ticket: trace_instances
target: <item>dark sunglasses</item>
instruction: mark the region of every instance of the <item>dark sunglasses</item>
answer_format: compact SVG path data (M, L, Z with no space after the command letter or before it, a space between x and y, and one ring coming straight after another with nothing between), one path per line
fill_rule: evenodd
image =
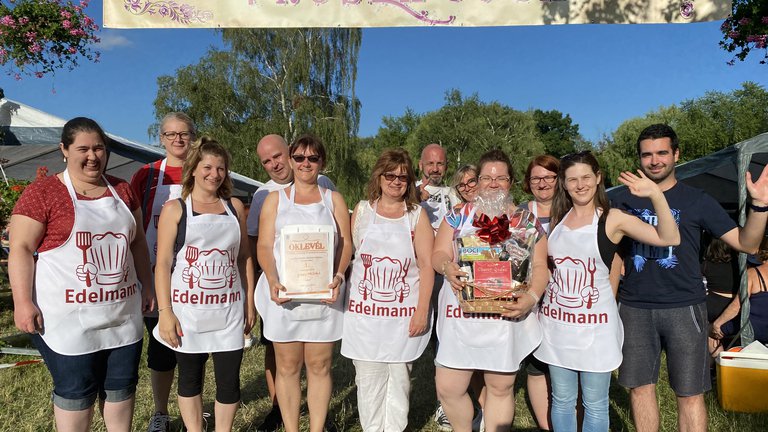
M309 160L310 163L318 163L321 159L321 157L317 155L306 156L302 155L292 155L291 158L297 163L303 163L305 160Z
M396 175L392 173L385 173L381 175L383 175L386 181L391 182L392 182L396 179L398 179L401 183L405 183L409 181L408 175L404 174L400 175Z

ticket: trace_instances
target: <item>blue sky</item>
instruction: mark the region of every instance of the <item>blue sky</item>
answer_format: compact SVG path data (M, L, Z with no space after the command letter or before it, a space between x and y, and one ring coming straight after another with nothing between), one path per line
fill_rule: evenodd
M657 108L700 96L711 90L729 92L749 80L768 88L768 66L758 64L756 57L729 67L724 63L732 57L718 47L720 22L695 24L667 25L579 25L479 28L401 28L364 30L358 65L357 94L362 103L360 137L376 134L384 115L400 116L408 106L419 113L441 108L446 90L457 88L466 96L476 92L483 101L498 101L517 109L555 109L571 115L585 138L594 141L611 132L625 120ZM152 143L146 132L154 117L152 103L157 92L156 77L175 73L176 68L197 62L211 46L221 47L220 36L212 30L163 29L159 30L105 30L100 31L102 60L98 65L86 62L72 72L63 70L42 79L27 77L18 82L3 74L0 81L7 97L66 119L81 115L92 117L110 132L142 143ZM101 25L101 2L93 2L88 11Z

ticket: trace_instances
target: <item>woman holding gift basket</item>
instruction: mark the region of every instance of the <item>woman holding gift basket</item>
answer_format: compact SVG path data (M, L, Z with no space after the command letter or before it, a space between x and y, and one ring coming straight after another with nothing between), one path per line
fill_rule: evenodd
M536 357L549 365L552 388L551 419L555 431L577 431L576 403L580 383L584 414L583 431L607 431L609 427L608 407L611 372L619 366L622 360L623 330L610 278L611 264L620 240L626 235L648 245L667 246L680 244L680 236L675 219L662 192L657 184L638 171L639 176L625 171L618 180L628 187L633 195L650 198L658 219L657 226L638 222L637 217L611 208L606 195L598 162L589 151L563 156L552 209L552 229L549 239L551 277L539 311L539 317L544 335L541 345L535 352Z
M210 352L213 358L216 387L215 416L216 430L231 430L240 399L239 373L243 354L243 329L247 334L256 319L253 305L254 276L245 227L246 213L243 205L237 198L231 198L232 181L229 175L230 155L222 145L207 137L203 137L191 147L183 166L181 198L168 201L161 211L158 228L155 280L159 317L159 322L153 331L155 338L176 352L178 371L178 402L184 424L189 431L203 431L202 393L205 367Z
M425 210L420 207L415 185L416 179L409 154L403 149L385 151L374 166L367 188L368 200L360 201L352 216L352 237L357 256L352 264L345 310L341 354L353 360L355 367L360 420L364 431L403 431L408 421L411 363L421 356L429 341L432 320L429 313L434 274L431 263L434 234Z
M535 314L529 314L546 288L547 275L546 259L547 240L539 223L529 211L517 208L507 196L513 180L509 158L501 150L493 150L484 154L479 160L478 195L473 204L468 205L469 213L448 215L439 228L432 257L434 269L446 277L439 296L437 331L440 342L436 358L436 386L439 399L454 430L460 432L470 432L474 408L467 392L474 370L482 370L487 388L483 414L487 431L509 430L514 414L514 380L521 361L537 347L542 337ZM483 304L483 298L496 306L488 313L471 313L475 304ZM528 290L511 290L518 285L527 285Z
M307 403L309 410L310 432L321 432L324 427L331 395L332 381L330 372L334 342L342 338L343 301L337 301L342 290L352 251L352 244L348 209L341 194L320 187L316 181L325 163L325 150L321 141L309 134L298 138L289 148L290 165L294 175L294 184L282 190L271 192L265 200L260 217L257 251L259 263L263 271L257 286L257 307L263 320L265 337L273 342L276 356L276 386L278 400L286 432L298 432L301 397L300 377L302 366L307 366ZM287 248L283 243L288 234L309 224L309 228L332 233L330 242L332 272L316 270L332 280L324 289L330 295L319 301L293 300L285 295L290 291L280 282L290 277L296 282L305 274L304 282L312 282L304 269L313 266L311 262L282 264L282 256L298 248Z
M67 121L63 128L60 146L66 166L65 172L38 180L27 187L14 208L10 226L9 276L13 294L15 324L21 331L33 334L32 341L39 350L52 376L54 415L57 430L89 431L95 402L100 398L104 423L109 431L130 431L131 427L143 335L142 312L148 312L152 303L152 282L139 202L127 182L104 174L108 160L107 145L109 140L99 125L91 119L80 117Z

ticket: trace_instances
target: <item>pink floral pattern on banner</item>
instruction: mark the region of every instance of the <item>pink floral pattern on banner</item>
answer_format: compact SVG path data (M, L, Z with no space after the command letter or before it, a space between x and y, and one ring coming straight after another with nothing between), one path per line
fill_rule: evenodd
M199 23L205 23L211 20L214 16L212 12L208 10L201 10L191 5L174 1L168 1L160 0L156 1L142 0L124 0L124 8L132 14L137 15L158 15L161 17L184 24Z

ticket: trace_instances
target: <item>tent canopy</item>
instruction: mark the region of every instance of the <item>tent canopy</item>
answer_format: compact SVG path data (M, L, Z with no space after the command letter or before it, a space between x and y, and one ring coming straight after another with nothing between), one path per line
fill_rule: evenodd
M64 171L65 165L58 146L65 120L15 101L0 98L0 128L5 133L0 146L0 159L3 159L2 166L7 177L30 180L34 179L38 167L45 166L52 172ZM128 180L144 164L164 158L165 152L161 147L144 145L112 134L106 133L110 140L107 144L110 152L108 166L106 172L111 175ZM262 183L236 173L232 173L235 189L232 194L247 203Z

